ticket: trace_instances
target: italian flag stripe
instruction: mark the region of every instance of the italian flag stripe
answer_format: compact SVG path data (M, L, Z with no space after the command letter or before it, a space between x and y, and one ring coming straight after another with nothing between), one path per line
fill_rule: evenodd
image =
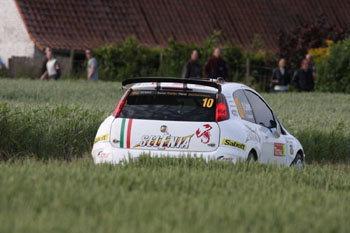
M120 148L123 148L124 146L124 131L126 119L124 118L123 117L122 122L120 134Z
M122 121L121 125L120 138L120 148L125 148L123 147L130 148L131 135L132 123L133 119L128 119L123 118ZM126 131L126 136L125 134Z
M130 148L130 144L131 132L132 123L132 119L129 119L128 125L127 136L127 148Z

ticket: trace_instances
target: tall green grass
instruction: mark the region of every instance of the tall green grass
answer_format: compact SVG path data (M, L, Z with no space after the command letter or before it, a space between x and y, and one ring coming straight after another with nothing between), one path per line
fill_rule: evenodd
M7 159L20 154L26 154L30 153L41 158L55 157L68 158L81 155L89 151L97 128L105 117L111 114L123 92L120 83L104 82L95 83L83 81L43 81L0 79L0 109L2 111L0 125L0 141L2 158ZM287 130L299 139L303 145L308 161L327 162L349 162L350 156L350 95L322 93L288 93L286 94L263 94Z
M137 161L124 165L110 166L106 165L96 166L91 161L85 159L70 163L54 160L46 163L29 160L17 160L12 163L0 163L0 232L48 233L53 232L107 232L189 232L193 233L220 232L267 232L271 233L292 232L350 232L349 218L350 214L350 175L348 171L336 170L328 166L310 165L303 169L254 164L248 166L244 163L233 164L213 161L208 164L201 160L187 159L151 159L145 157Z
M93 141L98 128L99 124L103 118L103 114L99 111L93 111L93 112L76 107L59 106L53 107L44 107L24 110L17 107L11 107L6 103L0 105L0 130L1 134L0 145L0 160L7 160L30 155L43 159L58 158L69 160L75 157L80 157L86 152L91 150Z

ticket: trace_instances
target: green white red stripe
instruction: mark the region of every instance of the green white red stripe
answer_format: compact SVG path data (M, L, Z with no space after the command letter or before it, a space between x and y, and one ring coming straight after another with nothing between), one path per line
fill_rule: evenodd
M120 148L130 148L131 134L132 129L132 125L133 119L127 119L123 118L122 120L120 134Z

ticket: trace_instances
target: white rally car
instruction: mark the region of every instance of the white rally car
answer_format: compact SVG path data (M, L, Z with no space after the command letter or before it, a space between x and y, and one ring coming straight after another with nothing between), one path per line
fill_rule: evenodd
M304 151L299 141L294 137L281 125L273 111L266 102L257 92L245 85L237 83L222 82L217 80L200 80L165 78L141 78L125 80L122 87L135 83L122 97L113 114L106 118L99 128L94 143L92 154L95 164L106 163L116 164L147 153L152 157L168 156L177 157L183 156L200 157L205 159L226 160L236 162L237 160L258 161L264 163L272 163L302 166L305 160Z

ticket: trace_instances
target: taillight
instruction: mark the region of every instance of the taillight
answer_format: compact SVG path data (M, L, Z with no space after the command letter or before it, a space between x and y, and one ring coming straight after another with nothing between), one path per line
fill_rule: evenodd
M130 94L132 91L131 87L124 95L119 102L114 111L112 115L116 118L119 117L121 111L125 103L127 98Z
M216 106L216 122L224 121L225 120L229 119L229 114L226 100L223 94L219 93L217 97Z

